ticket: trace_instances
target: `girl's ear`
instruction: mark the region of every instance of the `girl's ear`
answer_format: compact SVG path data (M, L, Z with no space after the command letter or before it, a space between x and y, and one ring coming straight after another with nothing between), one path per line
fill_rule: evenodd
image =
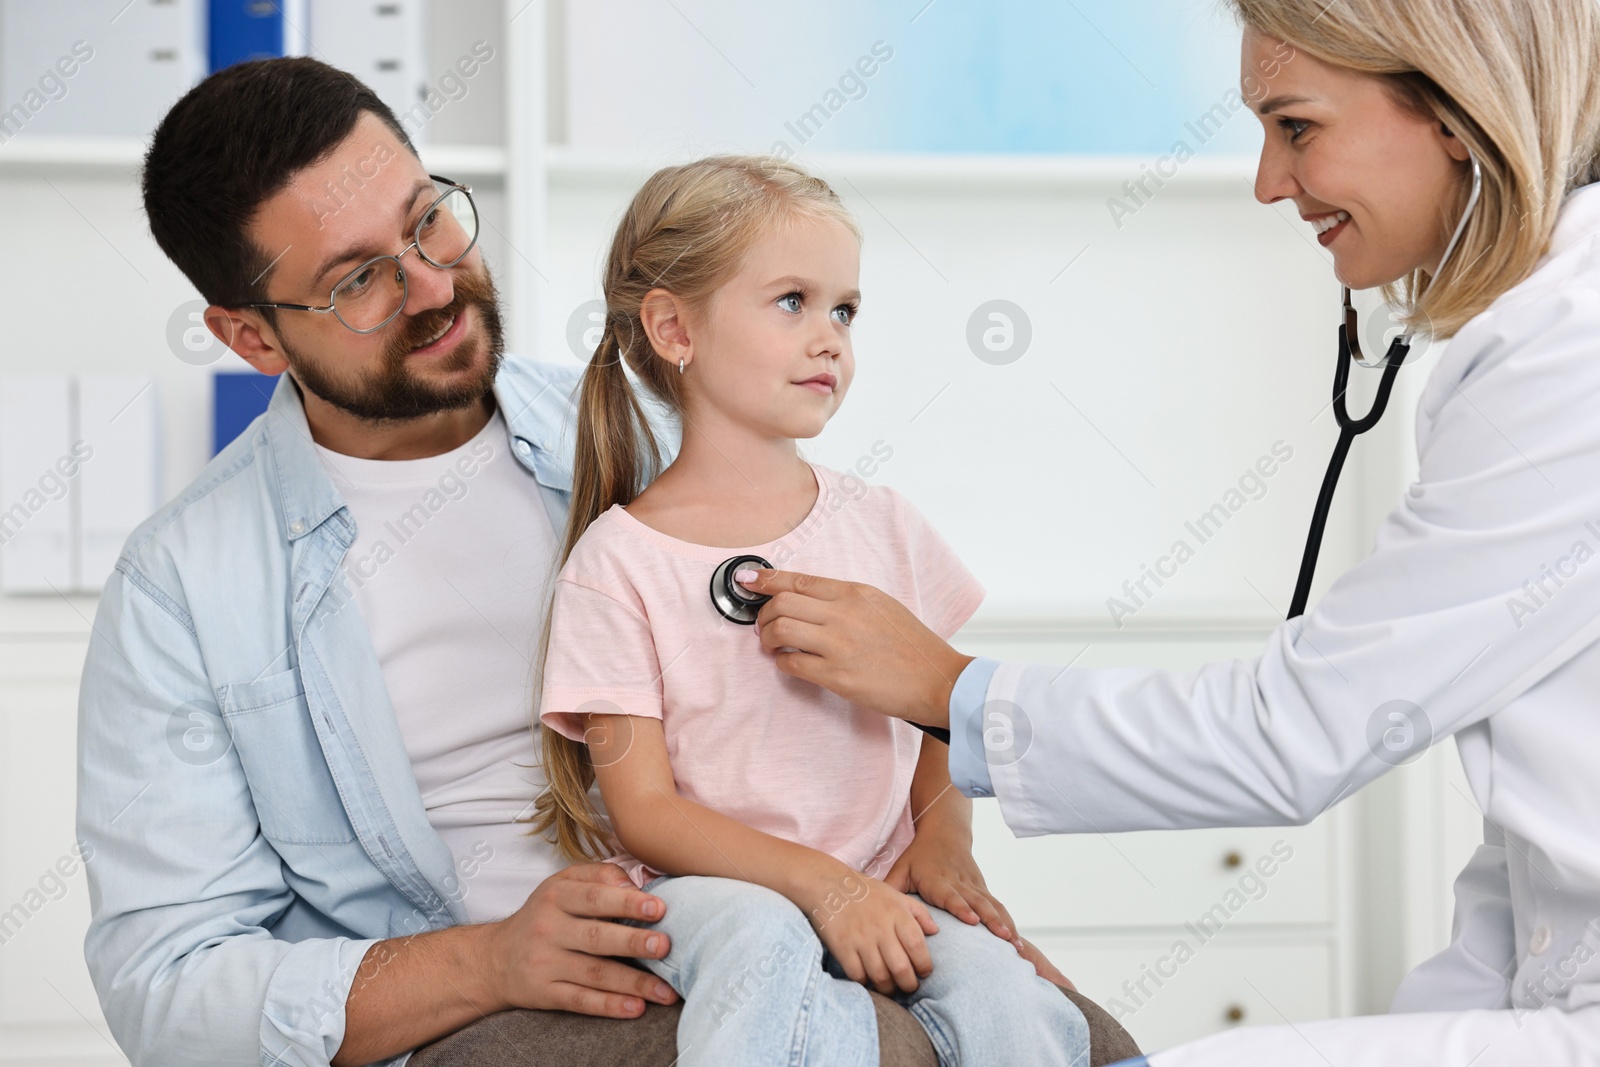
M693 348L685 315L686 309L678 297L663 289L657 288L646 294L640 309L641 324L656 354L676 367L681 359L689 362L693 361Z

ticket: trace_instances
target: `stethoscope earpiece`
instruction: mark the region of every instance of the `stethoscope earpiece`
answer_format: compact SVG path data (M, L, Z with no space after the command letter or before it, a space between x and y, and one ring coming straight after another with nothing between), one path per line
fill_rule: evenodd
M773 569L772 564L759 556L747 554L733 557L721 563L713 572L710 583L710 594L713 605L725 619L743 625L754 625L760 607L772 598L768 595L751 592L738 583L734 577L738 570L747 565L760 569Z

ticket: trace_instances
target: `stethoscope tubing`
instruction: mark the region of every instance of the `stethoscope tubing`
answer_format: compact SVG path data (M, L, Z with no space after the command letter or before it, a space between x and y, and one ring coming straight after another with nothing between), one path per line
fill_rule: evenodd
M1371 409L1360 419L1350 418L1346 401L1350 362L1362 362L1357 315L1352 305L1350 288L1344 287L1342 293L1343 322L1339 325L1336 370L1333 388L1333 408L1340 431L1317 498L1287 619L1300 618L1306 608L1329 513L1339 478L1354 438L1374 427L1386 409L1398 371L1410 353L1411 335L1407 332L1394 339L1383 360L1383 372ZM1470 191L1461 216L1428 284L1429 289L1452 257L1478 204L1482 189L1482 169L1476 154L1469 151L1472 175Z
M1287 618L1292 619L1303 614L1308 600L1329 513L1341 472L1354 439L1377 424L1387 406L1399 368L1404 362L1410 347L1408 338L1398 337L1391 343L1375 398L1369 411L1359 420L1350 419L1346 402L1348 367L1355 357L1350 344L1349 324L1339 326L1339 349L1334 386L1333 405L1340 431L1320 488L1302 557L1297 581ZM1350 290L1345 289L1347 308Z

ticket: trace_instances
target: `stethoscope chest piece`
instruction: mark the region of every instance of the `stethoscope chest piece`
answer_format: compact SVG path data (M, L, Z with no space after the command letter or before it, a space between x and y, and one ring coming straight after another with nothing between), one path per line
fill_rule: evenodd
M717 611L727 620L743 625L754 625L760 608L772 597L745 589L734 577L738 570L748 566L754 569L772 569L772 564L759 556L747 554L732 557L718 565L712 575L710 583L710 597Z

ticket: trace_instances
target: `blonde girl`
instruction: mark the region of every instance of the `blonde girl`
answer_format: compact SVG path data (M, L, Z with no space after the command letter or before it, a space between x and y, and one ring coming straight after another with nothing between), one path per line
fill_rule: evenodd
M1088 1036L1083 1014L1020 955L1004 922L970 926L952 913L990 905L980 883L933 901L887 883L917 835L917 816L948 788L947 750L904 723L889 721L779 672L755 629L722 618L708 598L709 577L721 561L740 554L783 558L799 568L884 587L937 634L952 635L980 604L984 590L919 513L896 492L803 460L795 442L818 435L843 401L855 370L849 331L858 307L859 231L828 185L789 164L762 157L718 157L660 171L639 190L618 229L605 270L605 333L582 381L570 519L541 662L543 760L550 785L534 821L573 860L609 858L666 904L667 957L640 961L686 998L679 1026L680 1064L877 1064L876 1014L865 983L899 998L927 1031L942 1064L1086 1064ZM662 408L682 425L682 446L666 470L646 407ZM589 792L597 781L609 824Z

